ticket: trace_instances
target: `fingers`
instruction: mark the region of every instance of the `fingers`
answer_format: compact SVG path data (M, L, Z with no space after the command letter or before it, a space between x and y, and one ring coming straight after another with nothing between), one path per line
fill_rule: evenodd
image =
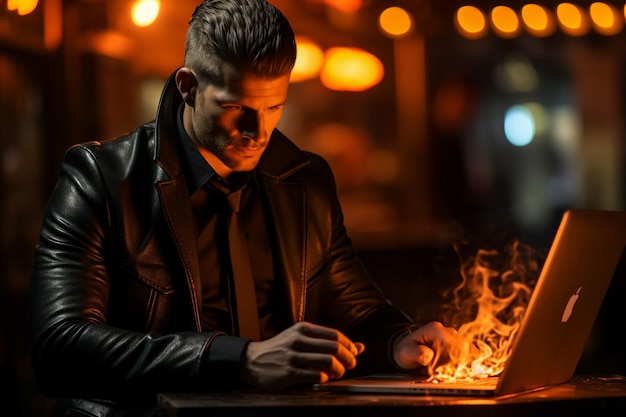
M347 369L354 369L357 364L356 356L363 352L365 347L362 343L354 343L342 333L334 329L329 328L308 323L298 323L297 327L300 333L306 337L300 340L301 345L298 350L308 354L302 357L310 362L301 365L321 370L326 373L330 379L339 378L344 375Z
M418 345L416 349L416 363L422 366L428 366L434 358L434 351L430 348L426 346L422 345Z
M322 374L321 379L325 376L329 379L337 379L342 377L346 371L346 366L335 357L331 355L311 353L300 353L294 361L293 365L298 369L317 370Z
M399 367L403 369L411 370L427 366L432 362L435 355L435 351L429 347L425 345L417 343L408 336L407 336L394 346L394 360Z
M334 341L305 337L295 342L293 347L296 352L295 366L320 369L326 371L333 377L339 378L344 374L346 369L353 369L356 365L356 357L341 344Z
M433 366L437 363L443 363L452 360L458 360L464 353L469 351L467 342L460 337L455 329L443 326L440 322L432 322L415 330L410 334L405 336L395 345L394 352L394 359L399 366L405 369L414 369L421 366Z
M321 384L328 382L330 379L329 375L326 373L322 371L319 376L319 383L323 383Z
M303 334L316 339L324 339L336 342L342 347L346 349L354 356L356 356L364 351L364 346L361 342L358 345L354 343L342 333L340 331L326 327L317 325L310 323L303 322L298 324L295 326L299 327L302 333Z
M266 389L278 389L304 383L327 382L328 380L342 377L348 369L353 369L356 365L356 356L364 351L364 345L360 343L354 343L339 331L332 329L307 323L298 323L275 336L267 340L259 342L250 342L247 346L241 367L242 371L242 380L247 384Z

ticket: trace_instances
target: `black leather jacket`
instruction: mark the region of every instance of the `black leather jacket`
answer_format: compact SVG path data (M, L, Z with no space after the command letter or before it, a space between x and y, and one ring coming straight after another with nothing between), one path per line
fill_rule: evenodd
M171 78L165 86L155 121L146 124L127 135L109 141L84 143L70 148L63 161L59 181L50 198L35 255L30 292L29 315L34 373L43 393L54 397L125 399L167 391L191 391L221 389L237 386L236 373L239 358L225 359L224 353L243 346L239 338L200 330L201 283L187 187L176 136L176 110L182 101ZM266 197L275 233L276 278L284 284L284 295L293 323L306 320L340 329L352 339L366 343L366 354L359 360L361 372L390 368L389 340L410 322L406 316L389 305L357 259L345 230L331 171L324 159L302 151L276 130L257 168L259 184Z

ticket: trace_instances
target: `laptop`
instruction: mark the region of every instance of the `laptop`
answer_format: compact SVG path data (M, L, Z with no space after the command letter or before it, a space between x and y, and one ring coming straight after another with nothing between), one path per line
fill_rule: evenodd
M476 396L500 396L520 393L566 382L571 379L584 349L607 290L620 260L626 243L626 212L581 210L567 210L563 216L526 309L518 332L513 340L510 354L499 376L465 382L430 382L424 377L406 374L381 374L334 381L313 385L315 390L336 392Z

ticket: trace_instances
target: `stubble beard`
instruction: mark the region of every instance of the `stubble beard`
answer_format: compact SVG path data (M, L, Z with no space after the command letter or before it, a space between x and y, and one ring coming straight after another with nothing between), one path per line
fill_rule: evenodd
M233 162L225 153L225 149L229 142L228 136L224 131L216 129L210 129L198 132L197 139L199 145L213 154L228 167L232 169Z

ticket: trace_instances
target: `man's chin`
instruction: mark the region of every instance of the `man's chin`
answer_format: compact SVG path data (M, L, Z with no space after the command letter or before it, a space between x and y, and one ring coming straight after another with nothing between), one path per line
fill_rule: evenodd
M248 159L248 160L232 162L230 165L230 169L234 172L242 173L247 172L253 171L257 166L259 161L258 157L253 159Z
M253 152L239 153L235 152L234 155L229 155L227 166L234 172L245 172L254 170L258 164L262 153L262 151Z

